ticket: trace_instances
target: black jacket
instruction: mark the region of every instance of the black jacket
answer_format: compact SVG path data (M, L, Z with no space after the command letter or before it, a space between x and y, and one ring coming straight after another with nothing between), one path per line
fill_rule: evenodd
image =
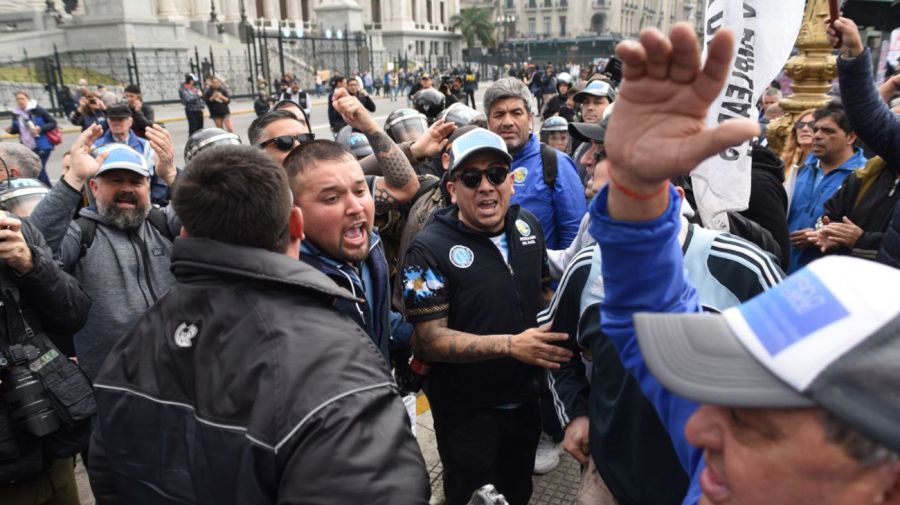
M26 220L22 220L22 232L32 253L33 269L25 275L17 275L3 263L0 267L0 278L12 284L18 292L18 304L22 311L24 322L17 315L17 311L0 310L0 327L5 328L0 334L0 347L5 355L9 346L18 343L27 343L23 340L26 323L35 334L45 333L63 354L71 355L71 335L80 330L86 321L90 305L90 299L73 277L63 271L54 260L51 250L38 229ZM65 432L59 431L47 437L39 438L17 431L15 437L20 453L12 459L6 459L0 449L0 476L28 477L48 468L60 455L61 443L71 445ZM3 307L11 309L14 303L9 300L4 287L2 296ZM8 409L0 409L0 416L9 416ZM78 451L78 447L74 447L68 454L73 454ZM5 425L10 419L0 420L0 425Z
M748 208L739 214L757 223L764 229L769 231L781 250L779 257L782 268L787 268L790 254L790 245L787 221L787 197L784 187L784 167L780 159L770 150L761 146L754 146L752 154L751 183L751 191ZM758 245L762 245L755 240L751 240Z
M333 309L334 302L351 296L311 267L285 255L197 238L178 238L174 245L171 264L178 283L139 319L132 331L120 340L95 383L100 418L91 443L90 478L99 504L193 504L350 504L426 504L429 496L429 479L407 415L384 359L359 326Z
M456 206L437 211L433 220L412 242L405 256L402 277L407 321L414 323L447 317L447 328L478 335L515 334L536 326L536 315L543 305L542 289L549 285L549 269L541 224L529 211L512 204L507 213L504 233L507 239L509 264L505 262L498 249L488 236L467 227L459 220ZM430 403L435 410L460 410L490 407L536 399L542 374L540 369L509 357L474 363L433 363L425 384Z
M877 261L896 268L900 268L900 202L895 207L892 215L891 222L884 235L880 249L877 255Z
M154 124L155 118L155 113L152 107L146 103L142 103L142 107L138 109L131 108L133 121L131 129L141 138L146 138L145 133L146 128L150 127Z

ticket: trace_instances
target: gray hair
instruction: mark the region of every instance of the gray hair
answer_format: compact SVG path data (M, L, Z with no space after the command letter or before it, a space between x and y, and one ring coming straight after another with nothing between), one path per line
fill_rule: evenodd
M529 114L533 114L531 107L531 101L532 95L529 89L521 80L510 77L506 77L498 80L485 91L483 104L485 112L489 117L491 108L497 101L508 98L519 98L523 100L525 107Z
M16 168L19 172L21 177L37 179L41 171L42 165L39 156L30 149L21 144L9 142L0 143L0 155L2 155L10 170Z
M764 96L775 96L781 99L783 95L782 96L782 91L776 88L772 87L770 87L765 91Z
M826 439L840 446L846 454L858 462L864 467L871 468L883 464L900 462L900 454L872 440L845 422L829 412L822 410L822 421Z

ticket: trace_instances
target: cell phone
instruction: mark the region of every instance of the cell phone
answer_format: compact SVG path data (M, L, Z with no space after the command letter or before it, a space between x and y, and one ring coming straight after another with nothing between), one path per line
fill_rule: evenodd
M829 26L833 27L834 22L840 17L840 8L838 0L829 0ZM842 45L842 33L836 30L837 37L837 41L833 47L838 48Z

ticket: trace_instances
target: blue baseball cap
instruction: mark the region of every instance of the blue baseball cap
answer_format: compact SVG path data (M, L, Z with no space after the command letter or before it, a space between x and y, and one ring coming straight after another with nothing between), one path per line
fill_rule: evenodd
M150 173L147 161L145 157L133 149L123 144L110 144L107 149L99 149L95 150L96 155L105 152L109 153L103 162L97 174L99 176L106 172L114 170L129 170L139 174L145 177L150 177Z
M498 135L481 127L468 126L459 129L454 133L463 133L457 136L451 136L450 141L448 175L452 175L453 171L464 163L472 155L483 152L492 152L497 154L507 163L512 163L512 157L508 151L504 140Z

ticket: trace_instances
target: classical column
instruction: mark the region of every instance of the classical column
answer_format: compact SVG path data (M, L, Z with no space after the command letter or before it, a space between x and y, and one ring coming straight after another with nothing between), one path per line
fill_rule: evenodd
M223 21L240 21L240 11L239 0L221 0L221 8L220 19Z
M286 2L287 12L285 13L287 19L293 21L300 21L302 18L300 3L300 0L289 0Z
M829 101L827 94L831 82L837 74L836 59L832 54L832 48L827 37L825 23L829 16L828 0L808 0L802 24L795 44L801 53L787 61L784 72L793 79L792 87L793 95L778 102L784 111L783 117L772 121L767 128L767 136L770 150L779 154L800 113L804 110L821 106Z
M158 5L158 16L163 19L169 19L180 18L178 10L176 6L176 0L159 0Z
M269 19L276 20L281 18L280 11L280 7L277 0L264 0L263 5L263 12L259 14L263 17Z

